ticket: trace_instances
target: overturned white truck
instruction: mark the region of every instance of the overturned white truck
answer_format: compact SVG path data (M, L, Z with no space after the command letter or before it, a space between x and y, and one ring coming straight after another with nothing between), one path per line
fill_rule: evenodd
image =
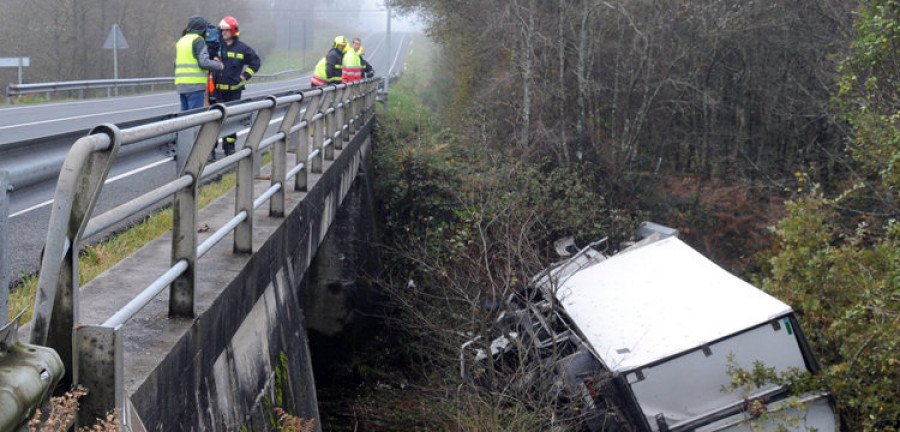
M531 282L531 295L511 295L494 328L494 339L477 337L462 345L461 368L463 375L478 381L487 369L524 361L540 363L539 369L552 375L556 393L583 406L585 429L596 432L613 430L725 432L750 431L839 431L839 422L832 398L827 393L792 396L780 385L770 382L730 391L734 369L751 370L760 365L778 372L793 370L818 373L818 365L791 307L724 270L678 239L676 231L646 222L641 228L644 239L609 258L590 246L542 272ZM615 415L609 412L608 398L615 400Z

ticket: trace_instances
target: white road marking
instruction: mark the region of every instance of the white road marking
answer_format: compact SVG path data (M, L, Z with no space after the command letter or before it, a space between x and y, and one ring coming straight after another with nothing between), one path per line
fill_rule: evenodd
M139 168L126 172L114 177L107 179L104 184L109 184L122 179L139 173L144 171L164 164L174 160L174 157L169 157ZM53 203L52 199L9 215L9 218L13 218L49 205Z
M0 126L0 130L15 128L17 127L32 126L50 123L55 123L63 121L80 119L115 114L146 110L166 107L170 107L172 105L169 104L155 106L136 108L128 110L119 110L112 113L101 113L89 114L78 116L69 117L44 120L34 122L5 126Z

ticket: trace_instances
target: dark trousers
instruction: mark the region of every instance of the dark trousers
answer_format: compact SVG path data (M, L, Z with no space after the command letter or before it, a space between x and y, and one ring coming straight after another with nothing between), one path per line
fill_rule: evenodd
M240 90L235 91L221 90L215 90L215 103L225 103L240 100L242 91ZM233 154L235 151L235 146L237 139L237 134L231 134L231 135L224 137L222 144L223 153L227 156Z

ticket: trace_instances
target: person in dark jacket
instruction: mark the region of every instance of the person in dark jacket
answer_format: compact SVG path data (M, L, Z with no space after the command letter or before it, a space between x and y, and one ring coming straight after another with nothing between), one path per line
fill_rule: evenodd
M222 70L224 66L218 57L210 58L205 41L205 36L208 24L204 17L194 16L189 19L187 27L182 33L182 37L176 42L175 71L174 83L176 87L176 92L180 95L181 111L203 107L205 100L208 70Z
M337 36L334 40L333 46L326 55L326 78L327 84L341 84L343 81L342 73L344 53L350 48L348 41L344 36Z
M240 32L238 22L233 16L227 16L220 21L218 25L224 45L222 51L223 55L224 69L213 74L214 90L214 100L218 103L223 103L240 100L246 82L258 72L262 61L252 48L239 39ZM233 134L223 138L222 147L226 156L234 153L237 135ZM215 160L214 150L210 157L210 162Z

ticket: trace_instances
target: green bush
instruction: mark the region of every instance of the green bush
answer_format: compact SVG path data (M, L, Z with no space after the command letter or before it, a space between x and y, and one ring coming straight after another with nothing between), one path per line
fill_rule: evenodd
M824 368L824 378L833 391L850 431L896 431L900 425L900 354L898 347L900 339L900 230L893 220L883 229L887 236L871 239L872 230L862 221L855 230L841 231L837 203L815 195L788 204L790 215L778 224L776 242L769 260L771 272L762 282L764 289L792 305L801 317L810 340Z

